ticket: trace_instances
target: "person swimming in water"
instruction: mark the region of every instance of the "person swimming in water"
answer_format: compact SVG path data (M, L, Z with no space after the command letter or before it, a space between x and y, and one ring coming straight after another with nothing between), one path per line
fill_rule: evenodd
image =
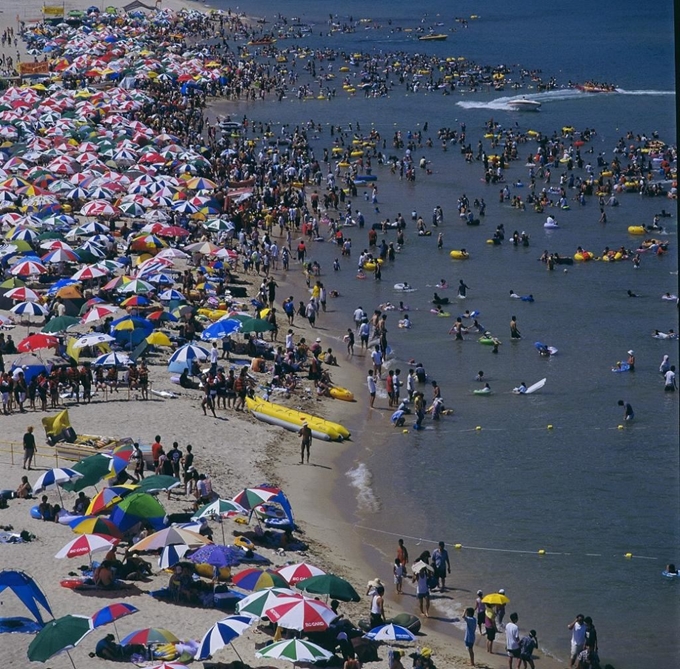
M524 381L522 381L519 386L515 389L518 394L525 394L527 390L527 387Z

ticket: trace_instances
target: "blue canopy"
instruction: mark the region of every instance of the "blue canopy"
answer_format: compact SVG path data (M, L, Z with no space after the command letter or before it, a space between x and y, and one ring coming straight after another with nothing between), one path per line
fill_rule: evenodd
M40 588L32 578L23 572L18 570L4 570L0 572L0 593L7 588L13 591L20 600L35 617L38 622L43 626L44 624L38 605L39 604L43 607L48 614L53 617L52 612L46 597Z

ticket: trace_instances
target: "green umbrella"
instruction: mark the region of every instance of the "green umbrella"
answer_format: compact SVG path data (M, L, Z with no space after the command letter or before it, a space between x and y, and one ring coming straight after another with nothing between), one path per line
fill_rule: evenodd
M346 580L332 574L324 574L304 579L296 584L296 588L309 593L325 595L344 602L356 602L360 601L360 597L351 584Z
M81 460L72 467L73 470L82 474L82 477L63 485L64 489L71 492L79 492L87 487L96 485L102 479L111 472L111 458L101 454L95 454Z
M153 493L171 489L181 485L181 481L173 476L163 475L152 475L143 479L139 484L135 492Z
M88 634L93 630L91 619L85 616L75 615L67 615L58 619L48 622L31 642L27 651L28 659L32 661L45 662L55 655L74 647Z
M305 662L315 663L320 660L327 660L332 657L332 653L315 644L305 640L295 639L291 639L270 644L256 653L256 657L260 658L279 659L284 659L294 663Z
M265 320L257 318L250 318L242 320L241 332L245 333L252 332L260 333L268 331L274 330L274 326L272 324Z
M51 333L57 333L62 332L80 323L80 319L76 317L64 315L52 319L43 327L42 332Z
M42 241L46 240L57 239L64 239L64 235L61 233L54 230L48 230L50 231L43 232L39 235L38 239Z
M147 493L142 493L134 492L126 497L119 503L114 508L110 517L112 522L122 531L125 532L137 523L141 521L147 521L156 531L165 526L164 519L166 513L163 507L156 498Z
M11 277L0 284L0 288L5 289L9 289L19 287L23 287L27 284L20 279L16 277Z

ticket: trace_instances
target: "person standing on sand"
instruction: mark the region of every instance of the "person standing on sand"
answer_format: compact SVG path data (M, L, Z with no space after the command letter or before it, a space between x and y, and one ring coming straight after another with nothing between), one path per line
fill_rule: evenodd
M412 579L416 584L416 594L418 599L420 611L425 617L429 617L430 597L430 592L428 582L428 568L423 567L420 571L414 574Z
M398 541L397 553L396 557L405 568L408 564L409 560L409 556L408 551L404 544L404 540L400 538Z
M568 624L568 629L572 632L571 636L570 657L570 662L569 666L573 667L579 654L584 648L586 637L586 627L583 614L579 613L573 621Z
M31 470L31 466L33 462L34 457L37 450L36 446L35 437L33 433L33 426L28 426L26 432L23 437L23 448L24 452L23 469Z
M508 658L508 665L509 669L512 669L513 659L517 659L516 669L519 669L521 661L520 656L520 644L519 629L517 624L518 618L518 614L514 612L510 614L510 622L505 626L506 642L506 647Z
M516 316L512 315L510 324L511 336L512 339L521 339L521 334L517 327L517 323Z
M368 390L369 394L369 404L370 408L374 408L374 403L376 395L377 390L374 375L374 371L372 370L368 370L367 381Z
M394 562L393 571L394 581L395 587L397 594L402 594L402 587L403 577L405 573L405 568L397 557Z
M483 634L484 626L485 613L486 605L482 602L483 596L483 591L478 589L477 593L477 597L475 603L475 607L476 611L478 628L480 635Z
M497 631L495 620L495 611L490 605L486 605L485 612L484 623L487 641L486 646L487 653L493 654L493 644Z
M434 574L437 580L437 585L441 591L445 591L445 584L447 573L450 574L451 570L448 551L445 548L445 543L440 541L437 548L433 551L432 556L433 565L435 570Z
M312 440L312 433L311 429L306 421L303 422L298 434L301 438L301 459L300 464L304 463L305 450L306 451L307 463L309 463L309 459L310 451Z
M476 630L476 619L474 615L475 611L472 607L468 607L465 611L464 616L464 621L466 625L466 629L464 641L466 647L469 653L471 666L475 666L474 649Z
M523 664L523 669L527 669L527 665L531 667L531 669L535 669L535 667L532 656L534 650L538 648L538 642L535 630L531 629L529 634L524 636L520 641L520 658Z
M385 624L384 603L383 595L384 595L384 586L378 586L372 596L370 608L370 629L380 626Z

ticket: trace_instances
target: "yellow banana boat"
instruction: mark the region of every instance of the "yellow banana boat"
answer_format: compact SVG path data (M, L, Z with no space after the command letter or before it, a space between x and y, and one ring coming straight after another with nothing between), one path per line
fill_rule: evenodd
M270 424L279 426L290 431L298 432L305 421L311 429L313 437L319 439L327 441L341 441L350 437L350 432L343 426L316 416L285 407L259 398L246 398L246 406L257 419Z
M349 390L345 388L337 386L332 386L329 390L329 395L336 399L350 402L354 402L354 397L353 393Z

